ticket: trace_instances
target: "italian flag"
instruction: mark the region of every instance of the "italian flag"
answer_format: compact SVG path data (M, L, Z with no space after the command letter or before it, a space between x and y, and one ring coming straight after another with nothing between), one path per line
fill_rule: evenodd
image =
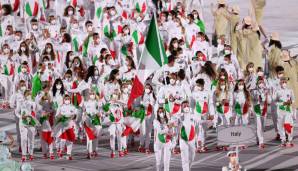
M145 13L147 8L146 2L141 3L137 2L135 6L135 8L138 13Z
M73 105L77 107L81 104L82 100L82 97L80 93L73 93L72 97L72 101ZM76 81L74 81L72 85L72 89L76 89L78 86L78 82Z
M67 116L62 116L62 117L58 119L57 124L54 128L53 131L53 136L57 138L59 138L70 141L74 142L76 138L75 136L73 124L70 123L70 118L66 117Z
M236 114L240 115L244 115L247 114L249 107L248 101L247 103L246 101L242 107L239 102L236 102L235 107L234 106Z
M12 5L13 12L19 11L18 10L20 5L20 0L14 0L14 3Z
M146 114L146 116L151 116L151 115L153 112L153 107L150 103L147 107Z
M195 136L195 129L194 125L189 126L191 127L182 126L180 135L183 140L186 141L190 141L194 140Z
M91 41L91 37L89 35L86 40L84 42L82 49L82 53L83 57L87 57L88 55L88 49Z
M161 40L156 19L156 18L155 14L150 23L144 49L140 58L140 64L139 64L137 73L133 81L133 84L129 99L127 104L130 108L134 100L142 95L144 91L144 84L146 79L154 72L160 68L165 64L167 63L167 58L163 44L162 40Z
M218 82L218 80L213 80L211 84L211 90L217 86Z
M40 121L42 128L42 133L41 138L42 136L43 140L49 144L51 144L53 141L54 140L52 135L52 131L50 123L48 119L49 119L49 116L45 115L47 116L44 116L40 117Z
M75 9L77 6L77 0L71 0L70 4L71 2L71 7L72 5Z
M203 21L201 20L196 19L195 24L199 27L200 31L201 32L205 33L205 25Z
M186 40L186 47L190 49L192 49L192 47L196 39L196 36L194 35L192 35L192 37L189 43L187 39Z
M225 103L224 105L220 104L216 106L216 111L221 114L227 114L225 113L229 112L229 103Z
M179 112L181 107L181 105L177 103L174 103L174 104L170 102L169 102L167 103L166 103L164 107L167 112L171 114L175 114Z
M122 112L118 109L113 113L110 113L109 118L111 122L119 122L122 116L123 116Z
M146 114L145 115L145 111L143 107L137 111L132 112L131 116L128 116L124 118L124 123L126 127L127 128L123 131L122 136L127 136L132 133L137 131L140 127L144 119Z
M103 8L102 7L98 7L96 10L95 15L96 13L96 19L97 17L98 21L101 21L103 16Z
M139 45L139 44L143 44L144 42L144 38L143 34L139 32L136 30L134 32L133 30L132 37L134 44Z
M105 36L106 37L111 41L113 41L116 36L117 36L117 32L110 26L110 24L106 25L105 24L103 31L103 32Z
M4 74L8 76L10 76L14 74L14 68L13 64L10 64L9 67L6 65L4 65Z
M39 75L37 74L33 77L32 82L32 95L33 99L35 98L38 93L42 90L42 83Z
M157 136L159 141L162 143L165 143L170 142L171 138L172 137L166 134L160 134L160 132Z
M204 102L203 105L199 102L196 102L196 112L199 114L206 114L208 110L208 106L207 102Z
M72 40L72 50L75 52L79 52L80 48L79 46L79 42L77 36L75 36Z
M288 112L290 113L291 111L291 106L289 105L281 105L280 104L279 109L283 111Z
M31 17L32 16L37 16L39 9L39 4L37 0L28 0L25 5L25 11L27 15Z
M265 116L267 112L267 106L268 108L267 101L268 100L266 100L263 106L263 107L262 109L260 104L255 105L254 108L254 112L257 114L255 115L261 116Z
M128 15L127 11L123 10L121 15L123 19L127 20L128 19Z
M86 134L87 135L89 140L93 140L97 138L96 137L92 128L90 127L85 123L84 122L84 127Z

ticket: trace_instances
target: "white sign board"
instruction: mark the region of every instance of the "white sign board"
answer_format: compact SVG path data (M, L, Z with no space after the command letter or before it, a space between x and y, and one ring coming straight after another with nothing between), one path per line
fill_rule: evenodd
M235 145L247 145L251 144L256 143L256 131L255 126L251 125L247 125L249 126L228 126L230 127L224 126L220 126L218 127L217 136L217 140L218 146Z

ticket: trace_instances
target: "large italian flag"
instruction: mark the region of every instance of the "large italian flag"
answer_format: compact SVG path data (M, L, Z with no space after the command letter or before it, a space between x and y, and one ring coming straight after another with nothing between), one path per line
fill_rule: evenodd
M163 65L167 63L167 58L159 32L156 19L156 18L155 14L150 23L150 24L145 43L145 47L140 58L140 60L137 73L134 80L133 85L128 102L128 107L132 107L131 106L134 100L142 95L144 90L144 85L145 81L148 77L149 76Z
M36 0L28 0L25 4L25 11L27 15L31 17L32 16L36 16L38 15L39 7L39 2Z

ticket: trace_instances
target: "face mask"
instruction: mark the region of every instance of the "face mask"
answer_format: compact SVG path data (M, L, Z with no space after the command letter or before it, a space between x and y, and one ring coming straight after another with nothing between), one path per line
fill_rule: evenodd
M176 79L170 79L170 84L173 85L174 85L176 81L174 80Z
M186 19L187 23L190 23L190 19Z
M75 29L76 29L80 26L76 23L71 26Z
M239 90L243 90L244 89L244 85L240 85L238 86Z
M229 64L229 61L224 61L225 66L226 65Z
M128 93L128 88L124 88L123 91L124 93Z
M225 79L225 76L223 75L219 77L221 78L219 79Z
M60 84L55 87L59 90L62 88L62 85Z
M21 37L19 36L15 36L15 39L18 41L22 40L21 39Z
M55 19L51 21L52 26L53 25L56 24L56 20Z
M26 99L28 100L32 100L31 96L27 96Z
M198 18L198 14L193 14L194 18Z
M262 77L264 73L262 72L258 72L257 75Z
M132 89L132 85L128 85L128 90L131 90Z
M168 16L168 20L172 20L172 16Z
M5 35L9 35L10 33L9 29L8 31L7 29L5 32Z
M79 67L80 65L80 63L78 62L74 64L76 65L74 66Z
M176 22L178 23L175 23L177 27L180 27L180 23Z
M65 104L67 105L70 104L70 100L65 100Z
M109 13L113 16L117 13L115 12L117 11L113 10Z
M287 87L287 83L283 83L282 86L282 88L286 88Z
M120 75L117 75L116 78L118 81L120 79Z
M87 31L91 32L92 31L93 31L92 25L91 27L90 25L87 29Z
M26 68L22 68L21 71L22 73L26 73L27 71L27 69Z
M32 25L32 29L35 30L39 29L38 28L38 26L36 25Z
M124 31L125 34L129 34L129 30L127 29L125 30Z
M203 89L204 88L200 86L196 86L195 89L197 91L202 91Z
M254 70L254 68L249 68L248 70L249 72L253 72Z
M160 113L159 114L160 118L162 118L163 120L164 116L164 113L162 112Z
M278 78L282 78L284 75L285 74L278 74Z
M94 100L95 99L95 95L93 93L91 96L90 94L90 99Z
M48 53L52 52L51 51L51 48L47 48L46 51Z
M27 87L26 89L26 86L22 86L21 88L20 86L20 89L22 92L26 91Z
M72 78L67 78L65 79L69 82L72 81Z
M225 90L225 85L222 85L220 86L221 90Z
M10 52L10 49L6 48L2 51L4 51L5 54L6 52L6 54Z
M184 110L185 113L188 113L190 111L189 107L185 107Z
M69 56L70 61L72 61L74 58L74 56L72 55Z
M114 60L110 59L112 60L109 60L108 64L111 65L115 65L115 64Z
M231 54L231 51L229 50L225 50L224 53L227 54Z
M69 16L72 16L73 15L73 11L71 10L69 10L68 13Z
M48 103L49 103L49 100L46 100L43 102Z
M149 94L151 90L147 88L146 90L145 88L145 93L148 94Z
M25 47L21 47L21 51L23 52L27 49Z
M178 48L178 43L174 43L173 46L174 48Z

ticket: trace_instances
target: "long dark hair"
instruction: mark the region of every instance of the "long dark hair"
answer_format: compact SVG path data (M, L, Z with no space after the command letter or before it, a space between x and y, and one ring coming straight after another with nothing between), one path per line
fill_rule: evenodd
M50 43L46 43L45 47L42 54L43 55L50 55L51 60L55 60L55 54L53 45ZM46 51L48 44L50 46L52 50L51 50L50 54L47 53Z
M18 55L21 56L23 52L21 51L21 47L24 46L25 46L26 49L25 50L24 54L27 56L29 56L29 48L27 44L25 44L27 43L23 41L22 43L21 41L18 51Z
M52 91L53 95L53 97L55 97L57 92L57 87L56 89L57 84L61 84L62 86L60 90L60 94L63 95L64 95L64 91L65 93L64 88L63 81L59 78L57 79L56 79L53 85Z
M71 67L69 65L70 61L70 54L74 52L72 51L68 51L66 54L65 60L65 64L68 69Z
M99 69L94 65L93 65L89 67L87 71L87 76L86 74L85 82L88 82L89 78L92 77L90 78L94 77L95 73L96 72L94 71Z
M108 81L111 82L115 81L116 77L115 75L119 73L119 70L117 69L113 69L110 73Z
M212 65L213 65L211 61L206 61L206 62L202 68L202 73L204 73L208 75L212 80L216 79L216 75L217 77L216 72L214 69Z
M131 56L126 56L126 58L132 63L130 65L131 69L136 69L135 64Z
M160 123L161 123L161 119L158 112L161 110L163 110L164 116L166 123L168 123L168 119L164 108L163 107L159 107L157 110L157 119L159 122Z

